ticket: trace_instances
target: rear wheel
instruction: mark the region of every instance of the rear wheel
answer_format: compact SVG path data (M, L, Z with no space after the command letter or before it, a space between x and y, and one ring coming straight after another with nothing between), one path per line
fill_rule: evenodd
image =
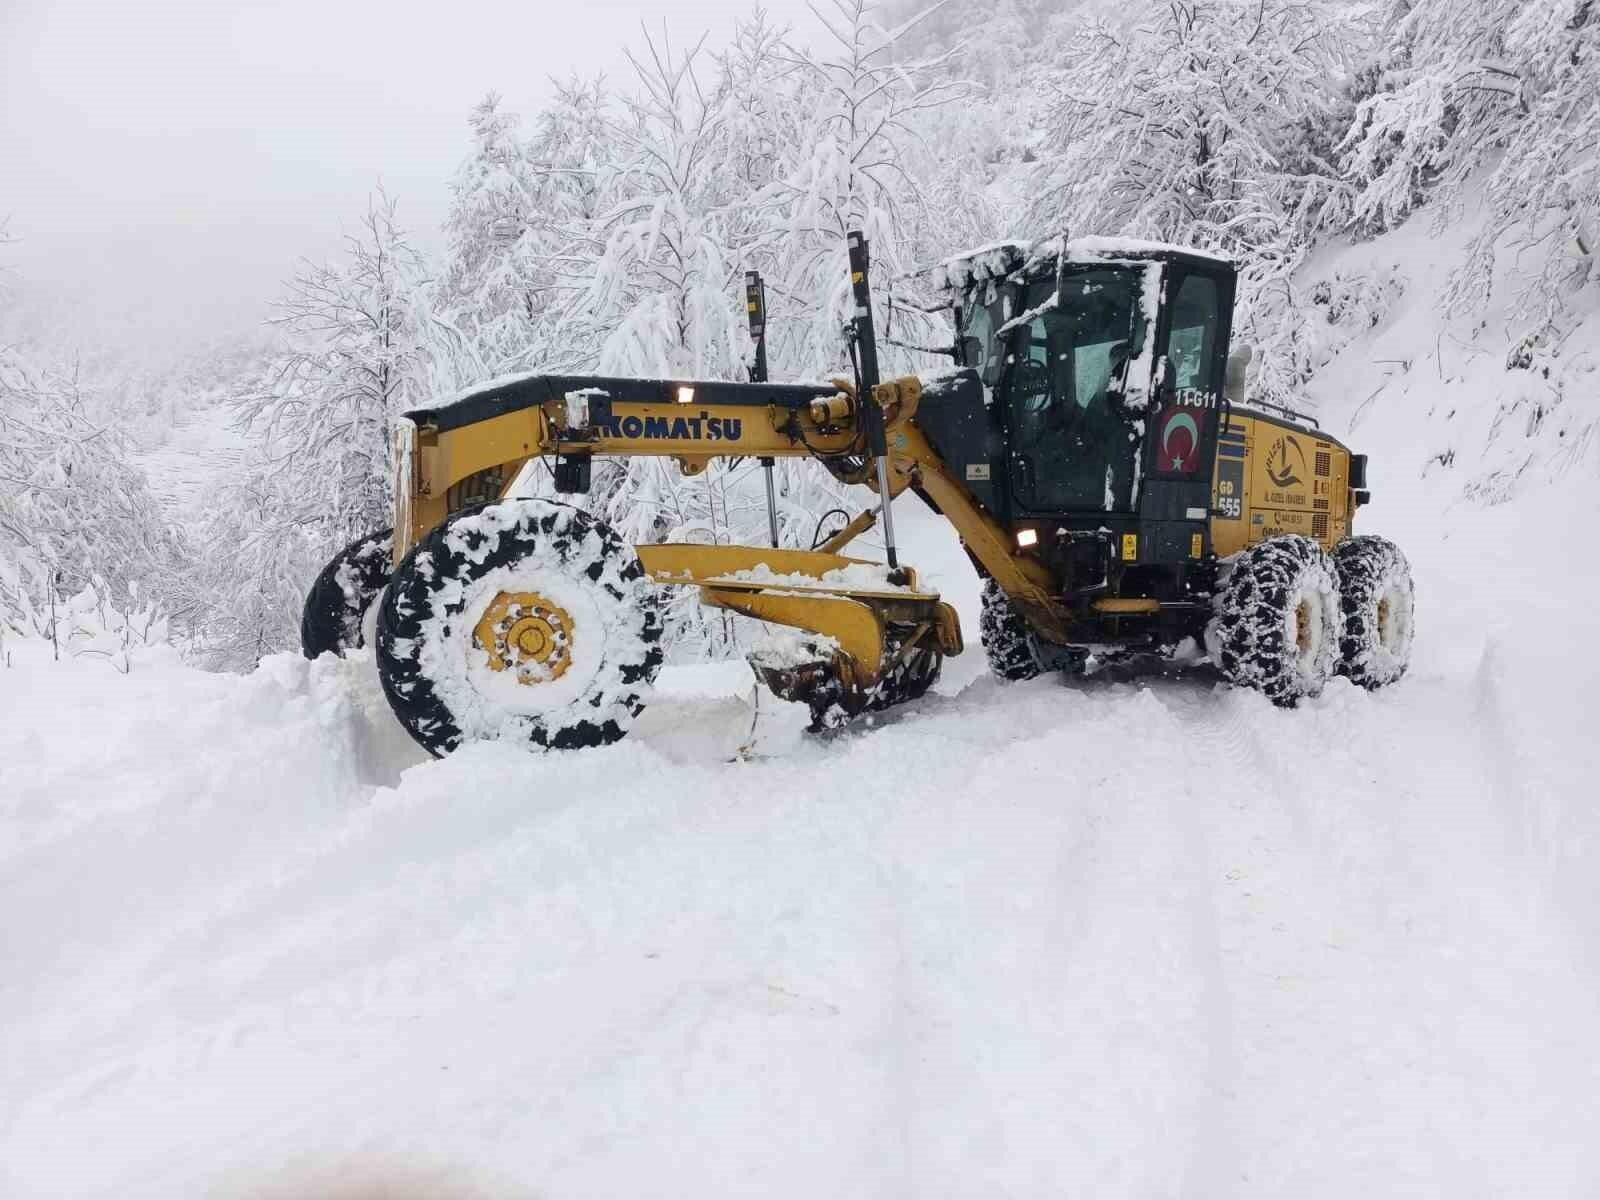
M1224 566L1225 575L1214 603L1216 613L1205 632L1209 656L1232 684L1258 689L1279 706L1292 707L1302 698L1318 696L1333 672L1338 658L1340 623L1338 592L1333 566L1318 542L1295 534L1270 538L1240 553Z
M1004 680L1015 681L1034 678L1042 672L1033 650L1030 632L1025 620L993 579L984 578L981 595L980 638L988 664L993 674Z
M329 651L342 656L346 650L363 646L366 641L364 629L365 621L378 596L389 580L392 567L392 538L390 530L385 529L356 540L340 551L320 572L308 592L302 612L301 636L303 656L313 659Z
M1338 670L1360 686L1373 689L1396 682L1407 670L1413 637L1414 590L1408 560L1395 544L1377 536L1359 536L1346 539L1335 548L1333 556L1339 579L1342 622Z
M438 756L469 740L509 740L560 749L600 745L621 739L639 711L662 660L662 622L658 595L632 548L603 523L573 507L541 499L513 499L454 514L420 542L400 565L384 596L378 619L378 667L390 705L418 742Z

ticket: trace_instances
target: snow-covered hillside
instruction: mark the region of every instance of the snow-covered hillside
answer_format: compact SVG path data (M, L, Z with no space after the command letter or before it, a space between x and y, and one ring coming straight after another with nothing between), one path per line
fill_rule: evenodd
M1426 494L1492 505L1530 496L1551 481L1600 478L1600 415L1594 404L1600 389L1600 294L1591 289L1572 293L1563 312L1546 322L1538 307L1521 303L1539 255L1503 244L1487 304L1452 307L1452 283L1473 242L1485 233L1483 196L1474 191L1443 226L1421 217L1382 237L1353 243L1340 239L1320 250L1300 273L1300 291L1311 300L1309 325L1319 343L1308 398L1332 428L1360 448L1370 447L1385 479L1407 484L1426 479ZM1530 521L1550 501L1528 499Z
M183 414L167 432L165 439L140 455L145 472L158 489L172 519L188 529L202 522L208 503L244 465L246 456L234 413L222 403Z

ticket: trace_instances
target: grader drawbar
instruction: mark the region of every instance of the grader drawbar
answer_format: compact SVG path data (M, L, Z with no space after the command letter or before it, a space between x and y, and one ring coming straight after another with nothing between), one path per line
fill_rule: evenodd
M951 523L984 581L982 642L992 670L1010 680L1130 653L1210 657L1226 677L1290 705L1340 670L1370 688L1398 679L1410 651L1412 592L1406 560L1389 542L1349 535L1354 511L1365 499L1365 461L1300 417L1238 403L1240 356L1228 356L1234 277L1232 264L1171 246L1097 240L992 246L940 269L956 328L955 372L880 380L866 240L852 232L848 245L855 314L845 329L855 378L819 384L765 382L765 299L758 275L746 280L754 355L749 382L529 375L491 382L405 417L396 433L395 524L342 550L311 588L301 626L307 656L374 642L380 680L399 719L434 754L474 739L508 739L559 749L620 739L642 708L663 658L663 596L668 588L698 587L700 602L792 631L762 642L749 656L756 676L782 698L807 703L816 729L923 695L964 641L958 614L898 559L891 501L909 489ZM692 477L720 457L754 458L766 471L770 545L627 544L581 505L519 494L528 468L548 463L558 497L588 493L597 457L665 455ZM772 469L777 458L811 457L841 481L876 491L875 503L813 550L779 546ZM846 556L849 543L881 524L886 562Z

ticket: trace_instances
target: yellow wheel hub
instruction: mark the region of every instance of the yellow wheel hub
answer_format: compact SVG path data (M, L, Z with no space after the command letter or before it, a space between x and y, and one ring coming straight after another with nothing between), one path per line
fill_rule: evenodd
M1312 649L1314 636L1313 623L1315 615L1310 599L1302 599L1297 606L1296 615L1296 640L1298 652L1303 655Z
M534 685L559 679L571 665L572 619L566 610L538 593L525 592L501 593L496 595L474 628L474 643L486 652L491 670L515 670L519 684Z

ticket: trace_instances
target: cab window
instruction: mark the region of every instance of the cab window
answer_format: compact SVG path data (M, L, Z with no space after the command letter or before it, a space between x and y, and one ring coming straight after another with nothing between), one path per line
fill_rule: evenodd
M1174 369L1174 383L1178 390L1194 389L1208 391L1214 388L1213 371L1214 353L1218 328L1218 287L1215 278L1191 273L1182 279L1173 302L1167 355Z
M1003 355L1003 346L996 333L1003 320L999 289L990 287L991 299L987 303L975 292L969 293L963 306L963 324L960 342L963 366L976 369L985 385L992 387L998 383Z

